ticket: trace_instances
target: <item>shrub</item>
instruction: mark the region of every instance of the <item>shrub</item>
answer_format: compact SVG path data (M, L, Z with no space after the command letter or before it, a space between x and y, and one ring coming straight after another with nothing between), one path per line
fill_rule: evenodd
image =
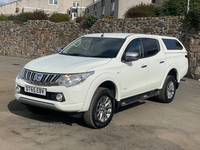
M101 19L116 19L116 17L112 16L108 16L106 15Z
M15 22L13 23L18 23L27 22L29 13L27 12L23 13L21 13L15 16L13 21Z
M11 21L13 21L15 17L15 15L8 15L6 20Z
M0 21L5 21L7 18L5 15L1 14L0 17Z
M197 7L192 10L190 11L189 12L186 16L185 19L185 23L191 27L198 29L200 29L200 7Z
M90 15L86 17L86 25L90 27L99 19L97 17L93 15Z
M42 10L36 10L33 12L29 13L28 18L28 20L47 20L48 19L48 15Z
M130 7L125 13L125 15L124 13L125 18L131 18L146 17L155 17L159 15L158 11L159 12L158 6L157 8L155 5L151 4L147 4L141 3L141 4Z
M166 0L168 1L164 1L164 2L161 9L161 15L164 16L181 16L185 15L185 14L187 10L187 1L189 0ZM191 10L200 5L200 0L190 0L190 10Z
M53 13L49 19L50 21L55 22L66 22L70 21L70 19L68 15L67 14Z
M85 19L85 15L83 16L77 17L76 20L77 23L81 23L83 19L84 20Z

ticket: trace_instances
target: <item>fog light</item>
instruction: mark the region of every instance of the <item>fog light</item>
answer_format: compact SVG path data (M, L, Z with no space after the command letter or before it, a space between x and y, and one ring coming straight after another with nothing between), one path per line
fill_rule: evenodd
M57 94L56 96L56 100L60 102L61 102L63 98L62 94Z
M22 89L18 86L16 86L16 93L18 93L19 94L21 90Z

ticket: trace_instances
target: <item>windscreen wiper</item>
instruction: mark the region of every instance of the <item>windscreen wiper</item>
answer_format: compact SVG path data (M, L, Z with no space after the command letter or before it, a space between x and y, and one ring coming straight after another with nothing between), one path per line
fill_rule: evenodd
M78 56L89 57L87 56L82 54L76 53L68 53L70 54L61 53L61 54L73 56Z
M92 57L105 58L113 58L110 56L105 56L98 55L94 56L90 56L88 57Z

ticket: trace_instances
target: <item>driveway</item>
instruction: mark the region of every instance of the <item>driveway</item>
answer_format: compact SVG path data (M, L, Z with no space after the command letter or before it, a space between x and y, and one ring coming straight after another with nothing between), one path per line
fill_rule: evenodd
M39 115L29 112L26 107L16 100L14 96L14 86L15 78L20 70L31 59L1 56L0 57L0 150L33 150L44 149L51 150L99 150L97 149L106 150L120 150L124 149L131 150L180 150L184 149L189 150L200 150L200 82L192 79L186 78L181 83L173 102L169 104L160 103L153 99L142 101L140 101L126 107L121 108L115 113L112 121L106 128L100 129L91 129L86 127L82 119L70 118L66 113L58 112L45 112Z

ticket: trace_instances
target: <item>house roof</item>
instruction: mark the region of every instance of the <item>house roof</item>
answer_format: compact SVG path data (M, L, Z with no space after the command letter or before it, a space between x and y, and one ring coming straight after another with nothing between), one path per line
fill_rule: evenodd
M0 6L0 7L3 6L13 3L17 2L19 0L16 0L16 1L4 4Z

